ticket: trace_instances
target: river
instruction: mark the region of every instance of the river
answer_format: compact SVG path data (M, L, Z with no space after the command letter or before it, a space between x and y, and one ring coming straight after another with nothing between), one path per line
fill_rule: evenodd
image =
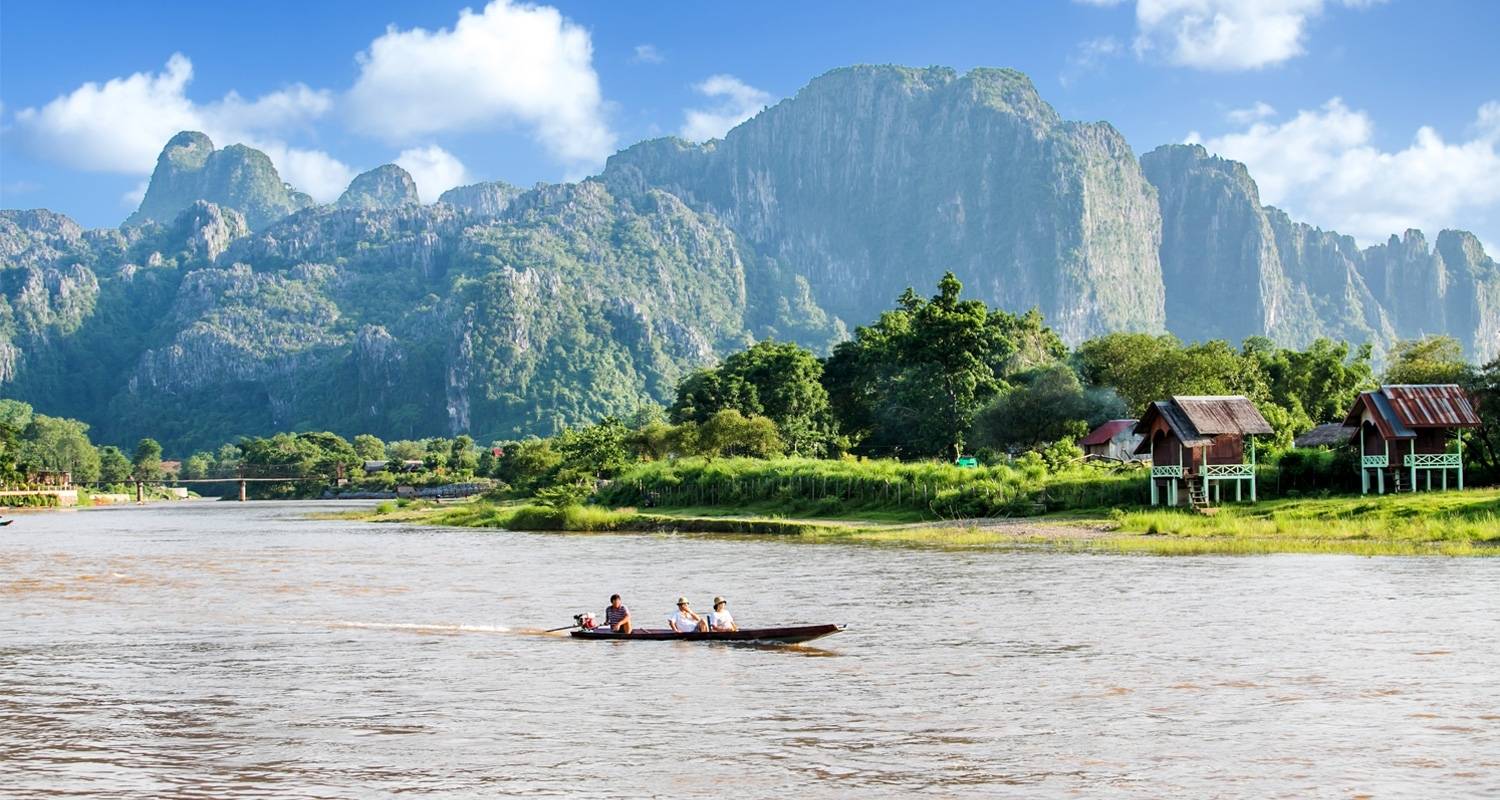
M573 797L1354 797L1500 796L1500 560L1321 556L1161 558L805 544L773 538L527 534L307 519L331 503L194 503L23 515L0 533L0 796L365 798L391 795ZM602 643L537 633L602 605L619 591L639 621L663 619L679 593L702 605L722 593L742 625L837 621L850 629L805 648L756 648L664 642Z

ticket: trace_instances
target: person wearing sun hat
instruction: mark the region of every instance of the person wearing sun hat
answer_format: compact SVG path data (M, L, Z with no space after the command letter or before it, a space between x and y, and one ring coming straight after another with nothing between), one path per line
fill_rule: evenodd
M668 624L672 631L679 633L706 632L708 628L706 621L699 615L691 610L689 602L685 596L680 596L677 600L677 611L672 615L668 617Z
M727 607L727 602L722 596L716 596L713 601L712 610L707 616L707 630L718 632L727 632L739 630Z

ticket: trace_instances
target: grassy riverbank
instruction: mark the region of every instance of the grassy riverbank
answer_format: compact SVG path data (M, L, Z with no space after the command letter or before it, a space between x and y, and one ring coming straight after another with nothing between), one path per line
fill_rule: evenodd
M346 515L358 519L533 531L610 532L675 532L784 535L810 542L842 542L875 545L951 548L1041 548L1065 551L1170 555L1304 553L1336 553L1366 555L1500 556L1500 489L1393 496L1279 500L1219 508L1211 517L1175 510L1095 510L1032 517L915 521L894 513L878 519L862 516L779 517L760 509L687 508L658 513L588 506L561 509L480 501L453 505L383 504L373 511Z

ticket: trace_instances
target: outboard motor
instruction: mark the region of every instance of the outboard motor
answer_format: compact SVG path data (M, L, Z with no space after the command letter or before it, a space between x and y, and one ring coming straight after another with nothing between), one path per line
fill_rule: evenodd
M582 613L573 615L577 626L589 631L597 627L596 616L592 613Z

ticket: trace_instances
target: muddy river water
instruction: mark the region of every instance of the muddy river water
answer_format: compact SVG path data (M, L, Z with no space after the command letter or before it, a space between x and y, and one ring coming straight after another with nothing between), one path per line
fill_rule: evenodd
M557 796L564 797L1425 797L1500 796L1500 561L1319 556L1156 558L805 544L774 538L538 534L422 528L306 518L329 504L198 503L27 515L0 531L0 796L209 797ZM621 593L637 619L656 625L681 593L703 608L715 593L727 596L741 625L847 622L849 630L804 648L753 648L665 642L585 642L537 632L603 606L610 591Z

